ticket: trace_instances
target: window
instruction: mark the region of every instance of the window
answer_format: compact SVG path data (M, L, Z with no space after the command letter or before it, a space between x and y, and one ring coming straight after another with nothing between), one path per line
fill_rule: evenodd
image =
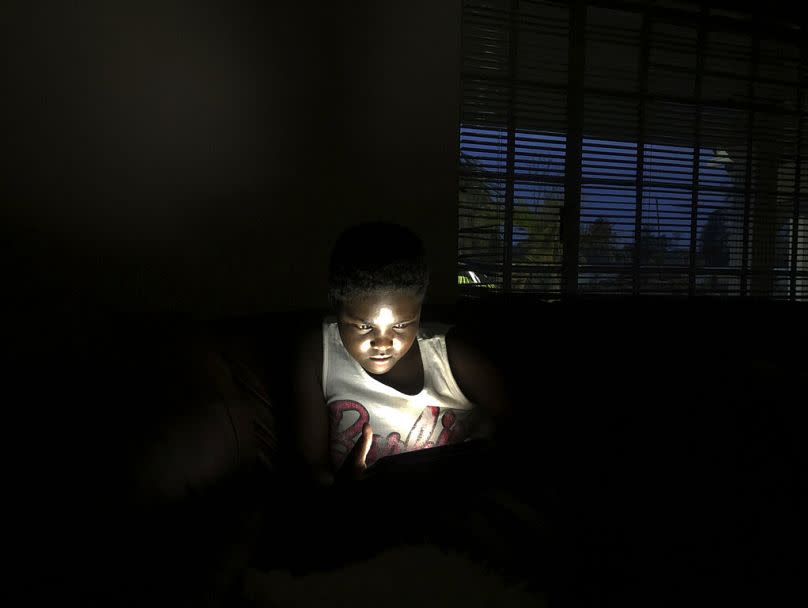
M464 0L458 246L459 284L470 296L481 290L532 293L549 300L578 295L754 296L805 301L808 297L808 118L805 36L799 25L718 9L693 2L563 2L519 0ZM461 280L473 273L480 281Z

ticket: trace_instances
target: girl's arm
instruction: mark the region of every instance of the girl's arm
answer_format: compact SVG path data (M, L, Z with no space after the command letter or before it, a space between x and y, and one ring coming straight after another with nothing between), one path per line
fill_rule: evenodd
M365 425L359 438L338 472L334 471L330 460L329 437L329 414L323 393L322 374L323 357L322 330L318 328L305 335L299 344L295 356L293 386L295 443L305 476L320 486L330 486L338 479L343 481L362 478L366 470L365 458L372 444L373 431L369 424Z
M330 485L333 481L329 453L329 426L328 413L322 390L322 364L323 360L322 329L318 327L305 335L301 340L295 353L293 372L293 391L294 409L293 420L296 451L305 473L311 480L320 485Z
M511 415L511 405L502 373L481 350L460 335L453 327L446 334L447 355L452 373L463 394L473 403L480 407L490 415L500 430L507 425Z

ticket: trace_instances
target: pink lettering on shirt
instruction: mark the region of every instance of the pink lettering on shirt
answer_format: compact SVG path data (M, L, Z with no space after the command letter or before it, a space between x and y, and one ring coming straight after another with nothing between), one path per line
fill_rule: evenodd
M395 454L449 444L463 441L468 433L462 418L452 409L442 410L437 406L426 406L409 431L405 440L401 440L402 434L396 431L388 433L386 437L379 434L374 434L369 452L366 457L366 463L369 467L380 458ZM360 436L365 423L374 424L367 409L363 404L352 400L337 400L328 404L330 414L331 450L331 459L336 470L340 467ZM344 429L339 429L346 415L356 412L356 420ZM440 421L440 432L435 441L431 440L437 426Z

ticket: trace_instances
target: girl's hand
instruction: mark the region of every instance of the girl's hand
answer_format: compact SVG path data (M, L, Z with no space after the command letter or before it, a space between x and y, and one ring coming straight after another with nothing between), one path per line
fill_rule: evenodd
M359 480L364 478L367 469L366 458L372 444L373 434L373 430L369 423L365 423L362 430L362 434L346 458L337 474L337 480L342 481Z

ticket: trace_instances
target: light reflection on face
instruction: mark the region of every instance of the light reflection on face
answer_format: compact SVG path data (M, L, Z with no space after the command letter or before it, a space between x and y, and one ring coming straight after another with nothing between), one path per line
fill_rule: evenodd
M421 304L418 298L409 294L395 294L381 293L365 297L348 300L341 305L338 316L338 321L341 338L346 349L357 362L367 371L372 374L383 374L389 372L409 351L416 339L420 320Z

